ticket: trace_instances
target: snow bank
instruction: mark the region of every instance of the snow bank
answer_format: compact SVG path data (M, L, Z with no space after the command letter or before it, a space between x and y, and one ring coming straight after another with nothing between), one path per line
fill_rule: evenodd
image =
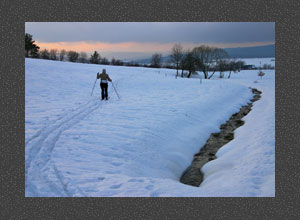
M201 85L199 79L175 79L175 70L128 67L121 67L26 59L25 64L25 122L26 196L274 196L274 138L274 71L268 71L265 77L257 83L253 83L257 76L255 71L245 71L238 74L232 74L232 79L216 80L203 80ZM179 178L211 133L219 131L219 125L223 123L253 96L248 86L256 87L263 91L262 100L256 103L246 119L246 124L237 130L235 139L219 151L216 160L209 163L203 168L205 179L202 185L198 188L180 184ZM110 101L100 101L99 80L92 97L90 95L96 75L102 68L106 68L121 97L119 101L110 84L109 89Z

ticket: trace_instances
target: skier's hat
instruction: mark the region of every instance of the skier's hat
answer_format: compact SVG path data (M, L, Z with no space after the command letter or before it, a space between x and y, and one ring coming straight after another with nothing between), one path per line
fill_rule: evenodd
M104 69L103 68L102 73L106 73L106 69Z

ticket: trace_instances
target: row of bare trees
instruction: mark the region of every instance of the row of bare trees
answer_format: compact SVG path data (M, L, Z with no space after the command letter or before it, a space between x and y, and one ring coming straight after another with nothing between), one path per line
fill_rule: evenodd
M109 65L107 64L116 65L123 65L123 61L113 58L110 62L107 58L103 57L101 57L99 53L96 51L89 57L87 53L85 52L81 52L79 53L75 51L67 51L63 49L59 51L56 49L52 49L50 50L46 49L40 50L40 47L36 45L34 40L32 39L32 35L25 33L25 57L36 58L52 60L66 61L75 62L85 63L100 64Z
M79 53L75 51L67 51L63 49L60 51L59 51L56 49L46 50L48 49L44 49L40 51L37 57L37 58L53 60L64 61L76 62L85 63L103 63L101 62L107 63L107 59L105 57L103 61L100 56L96 51L95 51L93 55L89 58L87 53L85 52L81 52ZM96 59L95 61L95 54L99 56Z
M175 44L172 49L170 62L174 64L173 66L169 65L164 66L167 68L176 68L177 72L175 77L179 77L179 70L181 70L181 77L184 77L184 71L188 71L187 77L189 78L194 71L202 71L205 79L209 79L214 75L216 71L220 71L220 77L224 71L230 71L229 76L230 77L232 71L240 70L244 63L243 61L237 61L234 59L229 59L228 55L224 49L206 46L204 45L190 49L185 50L180 44ZM48 49L39 50L40 48L36 45L32 39L32 35L25 33L25 56L28 57L64 61L98 64L111 65L142 66L137 63L132 62L126 63L114 58L110 62L107 58L103 57L102 58L96 50L89 58L87 53L83 52L69 51L64 50L59 51L56 49L46 50ZM162 67L162 55L158 53L154 53L151 60L151 65L144 65L144 67L153 67L158 68Z
M110 61L105 57L103 57L96 51L89 57L87 53L85 52L81 52L79 53L75 51L67 51L63 49L59 51L56 49L47 50L49 49L42 49L44 50L37 51L34 56L25 56L27 57L45 59L52 60L65 61L83 63L100 64L105 65L109 65L124 66L122 65L131 66L141 66L140 64L133 62L124 63L124 62L118 59L114 58L113 57Z
M85 52L81 52L79 53L75 51L67 51L63 49L60 52L56 49L46 50L48 49L44 49L42 50L37 52L36 56L33 58L47 59L51 60L66 61L84 63L98 64L109 65L109 64L114 65L123 65L123 61L114 58L110 61L106 58L105 57L101 57L99 53L96 51L89 57L87 53Z
M171 61L175 66L177 71L176 73L176 77L180 76L179 75L179 71L181 68L181 77L185 76L184 75L184 71L188 71L188 78L196 71L202 71L205 79L210 79L214 75L216 71L220 71L220 77L224 71L230 71L228 78L230 78L231 72L234 71L240 70L244 63L243 61L238 61L234 59L230 59L226 51L221 48L211 47L204 45L199 46L192 49L185 49L179 44L175 44L172 49L170 57L171 57Z
M162 59L162 54L158 53L154 53L156 54L153 54L151 59L151 63L150 67L156 68L160 68L161 67Z

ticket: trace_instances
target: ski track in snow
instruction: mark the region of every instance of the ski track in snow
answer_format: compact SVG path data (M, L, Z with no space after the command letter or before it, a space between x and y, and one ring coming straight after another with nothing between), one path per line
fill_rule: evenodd
M114 84L121 96L121 102L117 103L111 102L107 105L99 100L100 92L98 83L98 91L94 90L94 96L90 97L90 85L94 80L87 72L97 72L101 66L97 65L76 64L26 59L26 83L25 160L25 197L97 197L101 196L138 197L152 196L156 197L233 196L275 196L274 141L274 120L270 114L274 114L274 71L268 71L264 79L256 82L257 73L253 71L243 71L239 74L234 74L230 80L204 80L200 85L198 79L175 79L175 71L150 69L104 66L111 74ZM205 179L201 187L191 187L180 183L176 178L180 173L181 167L186 168L194 154L199 151L199 143L204 142L208 133L215 132L223 118L227 119L233 110L239 107L248 96L246 91L249 86L263 90L263 100L256 103L248 116L249 120L237 132L233 141L221 149L216 160L211 161L204 167ZM109 91L113 101L118 99L111 85ZM180 135L175 135L180 128ZM229 108L225 102L233 106Z
M51 155L54 148L61 134L66 130L70 128L79 122L98 108L102 104L98 98L91 100L87 103L81 106L66 113L54 122L47 124L44 128L40 130L30 139L26 143L26 149L29 149L28 156L25 163L25 183L26 193L31 194L38 195L37 187L35 186L35 182L44 181L49 188L51 193L54 189L61 194L61 189L63 189L64 195L61 196L71 196L74 194L84 196L84 193L77 187L72 186L68 185L68 182L64 176L60 173L55 164L51 159ZM55 182L54 182L50 172L41 172L44 171L51 169L55 176ZM31 172L32 169L36 172Z

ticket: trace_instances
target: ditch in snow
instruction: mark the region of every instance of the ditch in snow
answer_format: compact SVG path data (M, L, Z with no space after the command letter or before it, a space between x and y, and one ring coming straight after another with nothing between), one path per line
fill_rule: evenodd
M200 152L194 155L194 158L191 164L183 173L180 179L180 182L192 186L199 187L203 180L204 176L202 172L201 173L201 168L208 162L212 160L216 159L216 154L219 149L223 146L229 142L234 139L234 130L246 123L241 119L245 116L250 112L254 102L260 99L262 92L254 88L250 88L254 96L247 105L243 106L240 111L232 115L226 123L221 125L220 128L221 131L217 133L212 133L211 135L205 144L201 149Z

